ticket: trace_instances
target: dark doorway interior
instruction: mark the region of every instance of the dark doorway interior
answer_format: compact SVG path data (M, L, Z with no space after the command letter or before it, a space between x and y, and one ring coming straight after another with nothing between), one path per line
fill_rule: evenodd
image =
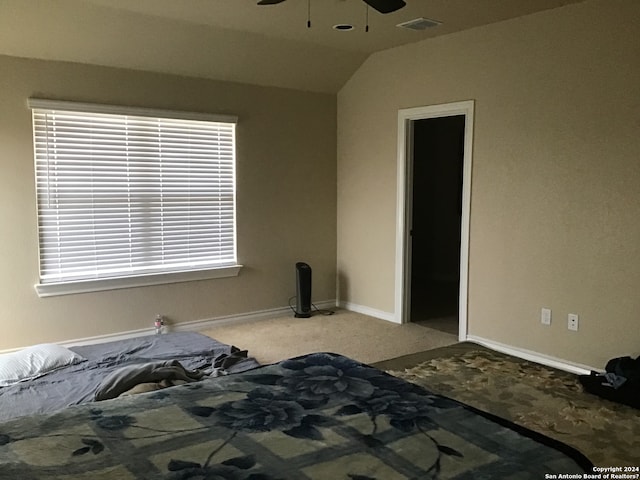
M413 122L413 184L412 217L411 292L411 321L421 323L432 328L457 334L460 275L460 257L464 145L465 115L452 116L417 120Z

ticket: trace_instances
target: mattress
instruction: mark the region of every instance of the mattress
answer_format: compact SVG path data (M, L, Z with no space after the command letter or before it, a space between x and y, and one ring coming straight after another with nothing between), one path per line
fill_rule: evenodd
M118 341L82 346L70 347L70 349L83 357L86 361L54 371L36 379L0 388L0 422L20 416L53 412L69 406L92 401L96 391L108 375L123 367L140 364L145 364L153 361L176 360L187 370L202 370L210 374L232 373L247 370L259 365L253 358L247 358L236 348L195 332L176 332L163 335L151 335Z
M562 473L568 478L584 478L586 472L593 473L593 465L578 452L561 443L481 412L348 358L330 353L316 353L238 373L142 394L73 407L48 415L24 417L0 424L0 479L58 480L81 479L152 480L156 479L315 480L541 479Z

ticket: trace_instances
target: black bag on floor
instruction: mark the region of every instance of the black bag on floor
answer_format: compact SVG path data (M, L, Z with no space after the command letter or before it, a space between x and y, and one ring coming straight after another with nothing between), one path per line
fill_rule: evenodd
M591 372L591 375L580 375L579 380L587 392L594 394L606 399L624 404L640 409L640 356L635 360L628 356L615 358L609 361L605 367L606 373L602 374L595 372Z

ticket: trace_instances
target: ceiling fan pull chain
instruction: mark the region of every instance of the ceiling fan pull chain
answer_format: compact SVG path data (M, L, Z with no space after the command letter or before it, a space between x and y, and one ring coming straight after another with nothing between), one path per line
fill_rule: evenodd
M369 5L367 4L365 4L366 16L366 20L365 24L366 24L365 28L365 32L369 33Z
M311 0L308 0L308 15L307 24L307 28L311 28Z

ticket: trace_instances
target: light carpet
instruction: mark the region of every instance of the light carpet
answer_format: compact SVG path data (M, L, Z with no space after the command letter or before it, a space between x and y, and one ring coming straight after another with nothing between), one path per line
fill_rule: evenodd
M456 335L435 330L419 324L410 323L401 325L345 310L338 309L334 315L326 316L317 314L308 319L296 318L292 315L266 320L224 325L207 329L201 332L219 341L245 349L262 364L272 363L288 358L314 352L332 352L347 356L363 363L373 363L404 355L453 344L458 341Z

